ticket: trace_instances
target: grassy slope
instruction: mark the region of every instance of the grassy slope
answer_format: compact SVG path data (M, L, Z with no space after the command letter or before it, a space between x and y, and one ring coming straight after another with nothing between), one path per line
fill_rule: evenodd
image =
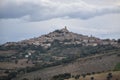
M108 74L108 73L112 73L113 77L112 80L114 80L118 79L119 80L120 78L120 71L113 71L115 72L111 71L113 72L108 72L97 74L91 75L87 75L85 78L81 77L77 80L90 80L91 77L94 77L95 80L106 80L106 78ZM73 78L69 78L71 79L64 79L67 80L76 80Z
M69 64L63 65L58 66L54 67L47 68L43 70L40 70L30 73L20 76L18 76L20 77L16 79L19 80L20 80L25 77L29 78L29 80L33 80L35 76L36 77L40 77L43 79L41 80L46 80L51 77L55 75L60 74L67 72L74 74L82 74L84 72L88 73L88 72L90 73L94 71L95 72L107 71L111 69L113 69L117 62L118 64L119 60L119 56L118 58L117 54L112 53L112 55L107 55L105 54L100 56L98 55L99 56L94 56L91 58L84 58ZM98 57L102 57L101 59Z

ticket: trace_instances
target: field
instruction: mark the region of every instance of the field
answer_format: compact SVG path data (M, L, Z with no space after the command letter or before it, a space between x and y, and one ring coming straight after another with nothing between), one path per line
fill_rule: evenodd
M78 79L77 80L91 80L91 77L94 77L94 80L107 80L107 77L108 73L112 73L112 77L113 75L112 80L117 80L118 79L119 80L120 78L120 71L114 71L116 72L111 71L110 72L106 72L92 75L87 75L84 79L82 76ZM76 80L75 78L71 78L69 79L64 79L67 80Z
M0 56L6 56L4 57L13 55L18 52L14 50L8 50L6 51L0 51Z
M35 65L29 62L30 63L26 63L27 59L22 59L18 60L18 61L17 65L14 61L12 62L0 62L0 68L5 69L11 69L20 68L24 68L28 66L32 66Z
M41 77L42 79L43 80L50 80L51 77L58 74L69 73L73 74L71 75L84 74L91 73L93 72L97 73L109 71L109 70L113 70L116 64L120 62L120 57L118 56L116 55L118 54L105 54L103 55L97 55L85 58L81 58L71 63L67 64L65 64L53 67L48 68L41 70L40 70L33 72L22 75L20 75L14 80L18 79L16 80L22 80L24 78L28 78L30 80L34 80L34 78Z

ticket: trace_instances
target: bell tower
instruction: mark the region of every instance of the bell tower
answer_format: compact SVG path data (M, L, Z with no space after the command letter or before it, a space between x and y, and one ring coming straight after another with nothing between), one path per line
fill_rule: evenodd
M67 27L65 25L65 30L67 30Z
M66 26L62 29L60 30L64 32L69 32Z

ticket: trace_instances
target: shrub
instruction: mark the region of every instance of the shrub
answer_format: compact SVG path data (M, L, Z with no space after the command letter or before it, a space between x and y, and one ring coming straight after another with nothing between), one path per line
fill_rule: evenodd
M120 71L120 63L117 63L114 69L114 71Z
M21 80L28 80L30 79L24 78Z

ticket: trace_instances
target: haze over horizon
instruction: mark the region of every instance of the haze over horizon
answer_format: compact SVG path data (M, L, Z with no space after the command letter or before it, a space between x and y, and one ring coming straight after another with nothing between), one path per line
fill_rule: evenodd
M93 0L95 1L87 0L41 0L1 0L0 3L0 44L2 44L6 42L17 41L18 41L31 38L40 36L41 35L46 34L55 30L58 29L64 28L64 26L67 26L68 30L76 33L90 36L91 35L104 39L107 38L113 39L117 39L120 38L120 1L118 0Z

